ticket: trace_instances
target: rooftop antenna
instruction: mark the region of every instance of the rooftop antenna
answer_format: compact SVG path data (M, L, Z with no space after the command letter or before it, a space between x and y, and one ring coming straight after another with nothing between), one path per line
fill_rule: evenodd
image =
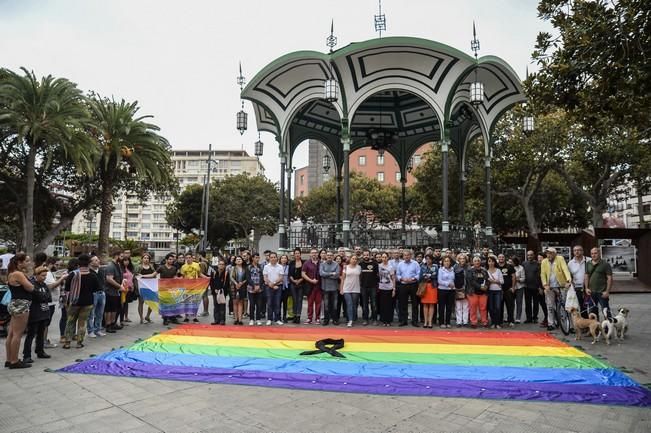
M378 15L374 15L374 21L375 31L379 33L379 36L381 39L382 35L382 31L386 31L387 27L386 26L386 19L385 14L382 13L382 11L381 0L377 0L379 4Z

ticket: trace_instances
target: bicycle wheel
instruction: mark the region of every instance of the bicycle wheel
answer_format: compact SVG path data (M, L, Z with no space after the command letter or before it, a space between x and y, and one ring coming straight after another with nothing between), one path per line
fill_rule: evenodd
M569 314L565 309L564 305L559 303L557 306L556 317L558 325L564 335L569 335L570 327L570 318Z

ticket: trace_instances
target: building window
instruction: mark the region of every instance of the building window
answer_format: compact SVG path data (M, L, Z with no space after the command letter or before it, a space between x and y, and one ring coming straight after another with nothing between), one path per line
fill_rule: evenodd
M651 204L643 204L643 214L648 215L646 214L651 214Z
M120 239L122 237L122 233L120 232L113 232L112 235L113 238L116 239Z
M417 167L421 162L421 155L414 155L413 158L413 163L414 167Z
M377 180L380 182L384 182L384 172L378 172L377 175Z
M400 171L396 171L398 172L395 172L395 178L396 182L400 182L401 180L401 175Z
M384 165L384 155L379 155L378 153L377 158L377 165Z
M361 166L365 166L366 164L366 156L364 155L362 155L358 157L358 165Z

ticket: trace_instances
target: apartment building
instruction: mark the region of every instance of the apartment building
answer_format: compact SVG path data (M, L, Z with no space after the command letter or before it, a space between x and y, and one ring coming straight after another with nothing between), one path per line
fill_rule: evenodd
M184 237L167 224L165 211L172 197L151 197L143 203L135 196L122 195L114 201L115 210L112 215L109 236L115 239L129 239L144 242L157 258L176 249L177 236ZM248 173L252 175L263 174L264 168L257 158L249 155L245 150L212 150L211 179L222 179L227 176ZM175 175L181 189L193 184L203 184L208 170L208 160L209 152L205 150L173 150L171 157ZM74 219L71 229L73 233L99 233L100 214L92 215L81 213Z

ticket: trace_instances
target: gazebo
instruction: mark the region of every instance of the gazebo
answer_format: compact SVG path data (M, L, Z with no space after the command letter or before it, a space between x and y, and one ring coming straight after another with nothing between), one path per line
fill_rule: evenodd
M336 176L343 181L343 215L341 223L343 245L350 246L350 213L349 156L354 150L369 146L381 152L388 152L396 159L404 182L411 155L423 144L433 142L440 146L442 154L442 244L447 247L450 228L448 197L448 150L453 150L461 169L460 213L463 219L463 194L465 178L465 156L468 143L477 136L483 137L485 161L486 202L485 221L487 237L492 235L491 194L491 143L493 130L497 121L507 109L526 101L520 80L514 71L504 60L494 56L477 57L478 41L473 39L474 57L439 42L411 37L386 37L355 43L328 53L301 51L290 53L275 60L262 69L242 90L241 97L252 102L258 131L267 131L274 135L278 143L282 175L280 184L281 198L279 231L281 248L287 248L286 227L290 224L289 211L292 157L299 144L307 139L315 139L323 143L331 153ZM238 129L246 128L246 114L242 110L238 115Z

